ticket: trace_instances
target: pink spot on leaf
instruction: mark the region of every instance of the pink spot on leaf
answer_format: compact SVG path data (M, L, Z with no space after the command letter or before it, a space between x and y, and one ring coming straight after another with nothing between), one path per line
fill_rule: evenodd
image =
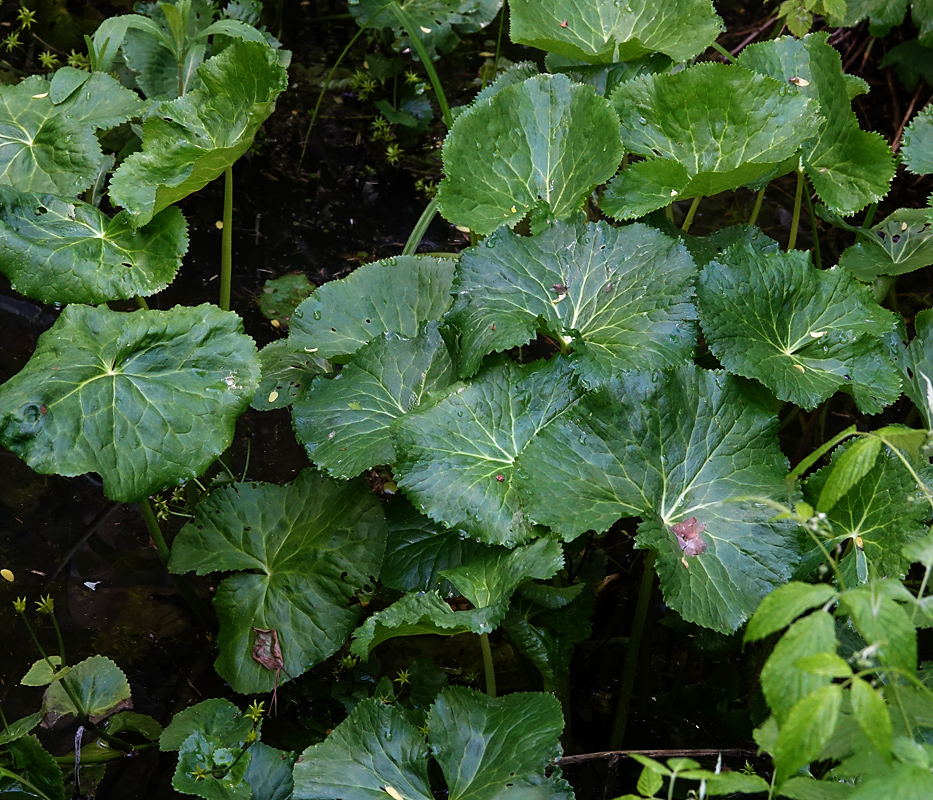
M670 530L677 536L679 545L685 556L695 557L705 552L708 546L706 542L700 534L705 531L705 524L700 522L694 517L690 517L672 526Z

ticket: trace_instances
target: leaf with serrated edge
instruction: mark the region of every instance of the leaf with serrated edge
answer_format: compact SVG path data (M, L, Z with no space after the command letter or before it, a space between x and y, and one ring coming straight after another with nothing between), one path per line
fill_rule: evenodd
M823 747L833 734L839 715L842 699L842 687L836 683L820 688L800 700L790 711L780 730L775 747L772 753L778 777L777 785L798 769L818 758Z
M840 596L840 607L851 616L853 625L868 645L875 659L884 666L892 667L913 674L917 668L917 632L904 607L889 596L882 594L878 586L870 584L849 589Z
M396 423L396 481L415 506L432 518L487 543L510 546L534 538L535 532L522 507L523 499L513 483L514 463L521 452L545 424L577 399L572 372L564 360L556 359L550 362L521 366L508 362L485 369L469 384L454 385L448 395L428 408L406 414Z
M143 225L162 209L202 188L221 174L249 148L257 130L274 109L276 96L287 86L287 75L272 47L255 42L238 41L201 65L197 72L201 85L178 99L157 104L143 124L142 150L127 157L110 180L110 196L114 203L127 209L135 226Z
M18 775L29 781L31 788L42 793L41 795L26 791L21 783L14 778L13 791L4 793L15 796L25 797L41 797L50 800L64 800L65 796L62 770L53 757L42 745L34 735L27 735L10 742L6 749L12 759L12 767ZM8 780L4 780L5 788L9 786Z
M420 256L402 256L382 260L361 266L344 279L324 284L298 306L290 321L289 344L292 349L325 358L351 355L376 337L389 332L408 338L416 337L425 322L440 319L452 301L450 295L455 266L451 260Z
M669 204L672 200L713 194L742 186L768 174L796 153L802 142L816 132L815 104L787 90L785 83L740 67L705 62L675 74L650 75L619 85L611 98L621 121L620 130L625 149L649 159L624 170L609 183L601 204L605 212L619 219L636 217ZM645 193L648 184L656 187ZM634 179L638 187L629 186Z
M347 718L321 743L308 748L302 753L293 771L295 800L383 800L391 796L384 789L388 786L406 800L433 800L428 777L427 747L422 735L404 716L400 709L374 698L360 701Z
M510 37L514 43L529 45L568 57L596 63L633 60L648 53L657 52L666 54L675 62L686 61L700 54L715 41L722 28L722 23L709 0L669 0L662 5L646 0L631 0L624 5L610 0L513 0L510 4Z
M391 434L397 420L418 406L427 393L448 387L455 378L453 361L439 332L437 322L431 322L416 338L406 339L393 334L386 334L363 346L355 355L353 361L332 378L318 378L293 408L293 426L299 442L303 444L311 461L334 477L344 479L354 477L369 468L382 464L390 464L396 459Z
M105 495L114 500L131 503L200 473L231 444L235 420L246 408L258 385L259 370L254 343L242 333L242 322L237 315L206 304L196 307L176 307L169 311L114 312L104 307L68 305L51 329L39 338L38 346L24 369L0 388L0 442L38 472L73 476L92 471L101 474Z
M879 134L860 130L857 118L852 110L839 53L827 43L829 32L808 34L801 41L790 36L745 47L738 59L740 65L783 82L793 92L808 98L817 105L819 114L823 119L815 136L803 146L801 153L804 168L818 195L827 206L844 215L854 214L870 203L878 201L887 194L895 169L894 160L888 145Z
M836 595L836 590L831 586L823 584L810 584L794 581L776 589L764 598L747 626L745 637L746 642L759 640L791 624L798 616L811 609L825 604Z
M337 651L360 616L360 607L349 605L354 593L377 577L385 543L385 522L381 505L362 482L336 483L305 469L287 488L269 484L238 484L212 492L198 507L194 519L183 528L174 542L169 568L175 574L194 570L199 574L231 570L244 571L221 582L213 601L220 620L216 669L238 691L244 693L270 692L276 684L297 676ZM286 667L279 676L252 659L257 629L276 631Z
M696 268L682 243L639 223L620 229L599 224L557 222L536 237L522 237L502 228L481 244L462 253L454 285L455 301L447 320L460 331L461 358L460 373L464 376L476 373L485 354L528 343L540 326L574 344L573 365L588 386L597 386L620 370L661 368L685 361L691 355L696 337L695 310L690 300Z
M883 333L894 330L895 316L875 303L869 290L856 282L841 269L822 271L812 266L807 252L761 254L746 247L729 249L701 272L697 293L701 323L711 350L730 372L757 379L778 396L810 410L842 388L852 394L862 413L877 413L900 396L900 382L896 369L881 340Z
M333 369L327 360L305 352L296 351L290 347L287 340L279 340L264 347L259 353L261 372L260 383L250 404L252 408L262 411L285 407L303 398L313 379L320 375L330 373Z
M112 76L94 72L82 88L56 104L50 96L50 82L43 77L31 76L19 83L0 87L0 181L22 191L73 196L89 187L97 174L102 152L94 131L116 126L138 114L142 105L137 95L121 86Z
M933 309L926 309L917 314L914 321L916 335L903 352L897 353L897 364L902 379L904 391L920 412L927 430L933 429Z
M892 733L892 722L883 695L871 687L869 683L858 677L853 677L850 684L850 695L853 715L866 735L880 754L886 755L890 752Z
M734 631L757 606L763 596L787 579L797 559L796 539L788 523L773 521L770 509L737 498L752 495L786 499L786 460L778 447L776 419L745 394L734 377L689 366L666 373L626 373L598 393L587 396L540 431L518 459L516 487L531 518L570 539L590 529L601 532L622 516L643 516L636 545L658 550L657 568L666 602L686 619L719 630ZM695 557L686 558L671 527L693 516L705 527L701 535L708 548ZM555 502L555 498L572 498L572 502Z
M258 741L250 749L251 758L245 777L252 790L251 800L290 800L293 796L293 767L297 757L295 753L276 749Z
M539 75L503 89L459 115L443 143L444 178L438 188L437 201L443 216L455 224L465 226L481 234L489 234L505 223L512 227L531 211L550 219L566 219L581 208L583 200L593 188L613 176L624 154L617 132L618 120L610 104L587 86L575 84L564 75Z
M910 124L904 132L900 154L907 169L912 173L918 175L925 175L933 173L933 105L927 105L911 120Z
M441 692L431 709L428 718L428 740L447 782L450 800L485 800L492 797L510 797L508 787L543 777L545 768L562 754L559 740L564 724L560 704L554 696L543 693L517 693L496 699L462 687L451 687ZM551 797L550 793L541 790L531 796Z
M114 662L97 654L73 666L64 679L81 705L81 709L76 708L60 681L55 681L46 689L43 699L43 711L46 715L46 722L50 724L60 717L85 712L91 719L99 719L129 705L131 690L125 674Z
M866 237L844 250L838 263L861 281L869 282L881 275L896 275L905 274L933 264L933 226L929 218L930 209L900 209L872 228L873 235Z
M0 187L0 232L4 245L0 253L0 271L7 275L16 291L46 303L102 303L109 300L151 295L162 290L174 279L188 245L187 223L178 208L165 209L144 227L134 230L125 211L111 219L96 208L81 201L18 191L9 187Z

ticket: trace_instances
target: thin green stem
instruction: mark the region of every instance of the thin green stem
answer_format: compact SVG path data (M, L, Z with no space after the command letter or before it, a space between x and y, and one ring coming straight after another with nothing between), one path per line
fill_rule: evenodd
M0 768L0 777L7 777L11 778L25 787L35 794L38 797L43 798L46 800L52 800L52 798L38 787L27 779L18 774L1 767Z
M499 27L497 37L497 43L493 65L493 71L491 81L495 81L498 73L498 64L501 52L502 35L505 24L505 18L508 11L508 0L505 0L499 14Z
M392 10L405 30L426 71L435 93L444 122L448 129L452 126L453 120L447 100L438 76L430 57L418 35L417 29L407 13L400 5L391 4Z
M138 505L141 514L156 548L162 562L167 567L170 555L170 551L162 532L151 504L148 498L143 498Z
M805 177L801 170L797 170L797 181L794 204L792 223L787 248L788 252L795 249L797 238Z
M702 199L702 196L698 196L693 199L681 229L683 233L688 233L692 224L699 204Z
M415 254L430 224L438 212L438 204L433 198L426 207L414 227L402 251L402 255L411 255Z
M711 46L718 52L730 63L735 63L736 60L730 52L717 42L713 42Z
M486 692L489 697L494 698L497 696L496 680L492 655L488 634L482 633L480 637L485 676Z
M56 635L59 649L60 663L60 667L64 667L68 664L61 630L54 613L50 614Z
M749 226L754 226L757 222L763 202L765 192L767 185L759 190L750 216L748 222Z
M141 296L137 295L134 299L139 309L144 311L151 310L146 299Z
M822 268L822 264L817 223L817 217L814 211L811 194L808 190L804 195L806 199L811 225L813 240L813 262L818 268Z
M610 739L610 750L621 749L629 716L640 647L646 624L655 575L654 566L657 551L651 549L646 556L641 584L639 590L634 619L624 663L614 721Z
M228 166L224 173L224 200L222 229L221 268L219 306L223 311L230 311L232 281L232 245L233 223L233 177L232 166Z

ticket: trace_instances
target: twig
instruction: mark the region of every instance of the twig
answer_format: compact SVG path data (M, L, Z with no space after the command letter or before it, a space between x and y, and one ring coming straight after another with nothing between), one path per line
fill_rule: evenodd
M735 56L749 44L753 41L768 27L776 21L777 17L770 17L747 37L736 47L730 51L731 56Z
M611 759L637 754L653 758L672 757L714 757L720 755L754 757L758 755L758 750L739 748L728 748L722 749L705 748L701 749L669 749L647 750L619 750L605 751L562 757L556 762L559 766L563 767L569 764L582 763L589 761Z
M896 153L901 143L903 132L909 121L915 107L922 87L922 82L918 87L910 103L906 113L902 119L892 144L892 152Z

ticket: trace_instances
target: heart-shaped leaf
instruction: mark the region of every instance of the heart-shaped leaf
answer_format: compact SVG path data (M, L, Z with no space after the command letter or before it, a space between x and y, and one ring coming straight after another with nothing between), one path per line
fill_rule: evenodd
M676 62L686 61L700 54L715 41L722 29L722 23L709 0L670 0L661 5L647 0L631 0L624 5L613 0L513 0L510 4L511 19L510 36L513 42L533 46L547 51L593 63L627 62L649 53L664 53Z
M240 317L209 305L120 314L103 307L69 305L49 331L40 336L36 350L24 369L0 388L0 442L41 474L79 475L88 472L100 473L107 497L129 503L200 474L232 441L234 424L255 392L260 372L253 341L243 334Z
M743 392L736 378L685 366L668 373L627 373L596 394L588 395L540 430L518 458L516 486L529 516L569 539L588 530L603 531L622 516L643 516L636 543L657 550L657 570L666 602L688 620L718 630L733 631L750 615L765 594L788 578L797 559L796 537L790 525L773 520L773 513L761 504L739 499L750 495L786 500L786 460L777 444L775 419ZM572 502L555 502L555 498L572 498Z
M502 89L490 98L474 104L455 121L444 142L443 155L445 177L439 186L437 201L444 216L456 225L466 226L481 234L489 234L505 223L512 227L530 212L540 228L546 220L567 218L581 208L583 200L595 186L607 180L617 169L623 153L617 134L618 121L609 103L589 87L573 83L564 75L538 75Z
M440 319L451 303L450 294L454 268L450 260L419 256L404 256L385 259L362 266L343 279L325 284L299 305L291 319L289 344L292 349L331 359L337 356L348 356L376 337L390 332L409 339L417 336L424 323Z
M43 711L46 716L46 723L50 725L63 716L84 714L93 719L98 720L130 705L131 690L126 676L114 662L104 656L96 655L76 664L63 679L50 684L43 697ZM82 708L78 709L62 685L62 680L68 680L68 686Z
M174 278L188 246L187 223L178 208L165 209L142 228L134 230L125 211L111 219L96 208L80 201L19 191L0 185L0 233L4 246L0 254L0 269L10 280L15 290L46 303L102 303L109 300L151 295L165 288Z
M197 72L202 86L174 100L156 104L144 124L142 150L129 156L116 171L110 183L110 196L115 203L127 209L135 227L143 226L161 210L205 186L221 174L248 149L258 128L273 111L276 97L287 86L287 75L272 47L255 42L238 41L201 65Z
M335 483L306 469L287 488L269 484L239 484L214 491L198 506L194 520L184 527L174 542L169 570L179 573L195 570L198 574L239 569L240 573L222 581L213 601L221 623L216 670L238 691L244 693L270 692L278 683L297 677L338 650L360 616L360 606L350 602L356 592L377 577L385 544L385 520L381 505L362 482ZM284 662L280 675L262 665L256 657L261 632L274 631Z
M900 379L881 337L894 329L895 316L876 304L869 290L856 282L842 269L822 271L813 267L806 252L763 254L746 247L734 247L703 269L697 290L702 326L711 350L729 371L762 381L778 398L811 409L840 389L852 393L862 413L876 413L900 397Z
M461 350L460 373L465 376L476 372L485 354L528 343L541 327L574 347L573 364L587 386L598 386L615 373L629 368L661 368L685 361L692 352L696 337L695 310L691 302L695 266L682 243L640 223L617 230L603 223L574 225L558 222L536 237L522 237L502 228L481 244L462 253L454 286L455 302L447 320L459 329Z
M619 219L633 218L665 206L673 200L714 194L733 189L773 173L780 165L797 152L803 141L817 132L816 104L789 90L787 84L740 67L708 62L672 74L650 75L620 85L611 97L619 117L622 141L626 149L647 159L630 165L609 183L601 204L605 212Z
M376 465L393 463L396 455L390 435L398 419L418 406L427 393L447 387L454 379L454 366L446 345L440 335L437 322L431 322L420 335L412 339L405 339L393 334L387 334L367 344L356 353L352 362L333 378L318 378L293 409L293 423L298 440L304 445L311 460L335 478L351 478Z

